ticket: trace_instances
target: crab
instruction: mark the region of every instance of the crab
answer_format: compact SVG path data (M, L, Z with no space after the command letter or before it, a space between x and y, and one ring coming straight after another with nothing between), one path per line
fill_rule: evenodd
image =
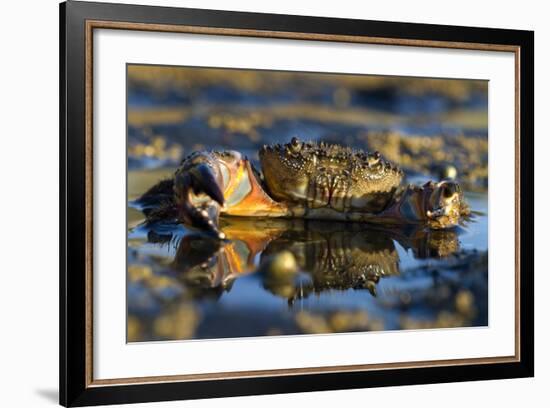
M459 254L463 254L456 230L428 230L413 226L404 228L364 225L357 223L330 222L290 219L227 217L220 222L227 237L224 241L211 237L171 228L166 229L164 224L152 224L148 232L148 242L164 245L174 245L176 252L170 267L197 298L219 296L230 289L236 280L257 272L265 289L276 295L287 299L290 303L313 294L331 290L366 289L375 297L378 283L383 278L400 275L400 258L396 244L412 254L415 259L437 259L452 263ZM296 270L288 266L288 258L284 254L291 253Z
M170 218L221 239L227 237L220 227L219 216L299 218L317 220L328 220L390 225L418 225L437 230L457 227L470 212L459 183L449 179L417 185L404 184L404 173L399 167L382 157L380 153L353 149L335 144L304 142L295 137L287 144L264 145L259 152L261 172L257 171L249 160L239 152L231 150L218 152L202 151L194 152L185 158L171 179L160 182L141 197L141 203L156 202L146 213L149 221Z

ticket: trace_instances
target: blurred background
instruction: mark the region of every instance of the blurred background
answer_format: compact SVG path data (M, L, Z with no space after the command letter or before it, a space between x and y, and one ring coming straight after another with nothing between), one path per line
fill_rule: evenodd
M487 261L488 113L487 109L488 83L483 81L222 69L128 65L128 97L128 341L165 340L307 333L487 325ZM144 228L142 214L132 201L158 181L171 175L183 157L195 150L239 150L258 166L258 150L263 144L288 142L294 135L303 140L326 141L379 152L405 169L407 182L421 183L430 179L455 178L462 183L475 214L465 227L443 234L412 230L371 232L372 228L320 224L313 226L298 222L251 224L232 219L226 226L232 233L230 246L221 247L189 238L189 231L180 226L168 225ZM294 260L294 267L288 269L289 252ZM269 231L251 236L246 230ZM228 255L239 260L236 264L227 263ZM250 251L261 242L263 251Z

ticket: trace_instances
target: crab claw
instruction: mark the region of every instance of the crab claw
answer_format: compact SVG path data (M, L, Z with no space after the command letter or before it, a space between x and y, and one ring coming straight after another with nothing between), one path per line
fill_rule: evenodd
M225 239L225 234L219 230L218 225L219 213L225 202L223 191L223 176L218 162L209 153L196 153L187 158L176 173L174 187L179 220L189 225L213 235L220 239Z
M469 209L464 199L462 191L459 184L450 180L444 180L438 183L427 183L424 187L429 194L427 202L426 216L429 226L433 229L442 229L451 228L459 224L461 217L469 213Z
M219 204L223 206L224 204L224 196L218 180L212 167L212 166L206 163L201 163L190 169L188 174L191 187L195 193L203 193L209 196Z

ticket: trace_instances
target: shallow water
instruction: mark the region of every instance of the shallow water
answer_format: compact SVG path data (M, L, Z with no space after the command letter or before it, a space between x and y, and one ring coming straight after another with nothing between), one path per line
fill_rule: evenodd
M127 275L128 341L174 340L316 333L481 326L488 324L487 263L487 86L477 81L447 81L369 77L319 76L310 82L303 77L274 73L265 81L260 73L165 69L156 67L129 72L128 131L128 267ZM451 231L429 231L411 228L382 228L362 224L284 220L223 218L222 226L229 239L222 244L171 223L143 226L144 216L132 202L155 183L173 174L174 166L191 151L205 149L233 149L242 152L257 166L257 152L264 143L287 142L296 135L303 139L336 142L357 148L377 149L404 168L408 182L419 183L440 178L442 169L454 165L475 215L463 226ZM296 261L298 273L288 268L289 252Z
M219 244L176 224L154 225L148 228L139 224L139 213L130 208L135 227L130 230L128 242L128 287L129 341L136 341L255 336L266 335L425 328L432 327L478 326L487 324L487 275L486 194L468 194L467 198L474 209L481 212L467 226L456 231L432 231L377 228L365 225L295 220L256 220L232 218L222 220L229 242ZM289 276L269 266L269 261L289 250L298 261L299 273Z

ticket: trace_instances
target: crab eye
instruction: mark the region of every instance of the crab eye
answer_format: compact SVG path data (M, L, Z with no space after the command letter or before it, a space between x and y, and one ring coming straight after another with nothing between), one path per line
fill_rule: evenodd
M443 197L448 198L452 197L453 193L454 195L455 190L454 188L447 184L445 185L444 185L442 189L442 193Z
M295 137L294 136L291 140L290 145L291 150L294 152L298 152L301 148L302 145L300 141Z

